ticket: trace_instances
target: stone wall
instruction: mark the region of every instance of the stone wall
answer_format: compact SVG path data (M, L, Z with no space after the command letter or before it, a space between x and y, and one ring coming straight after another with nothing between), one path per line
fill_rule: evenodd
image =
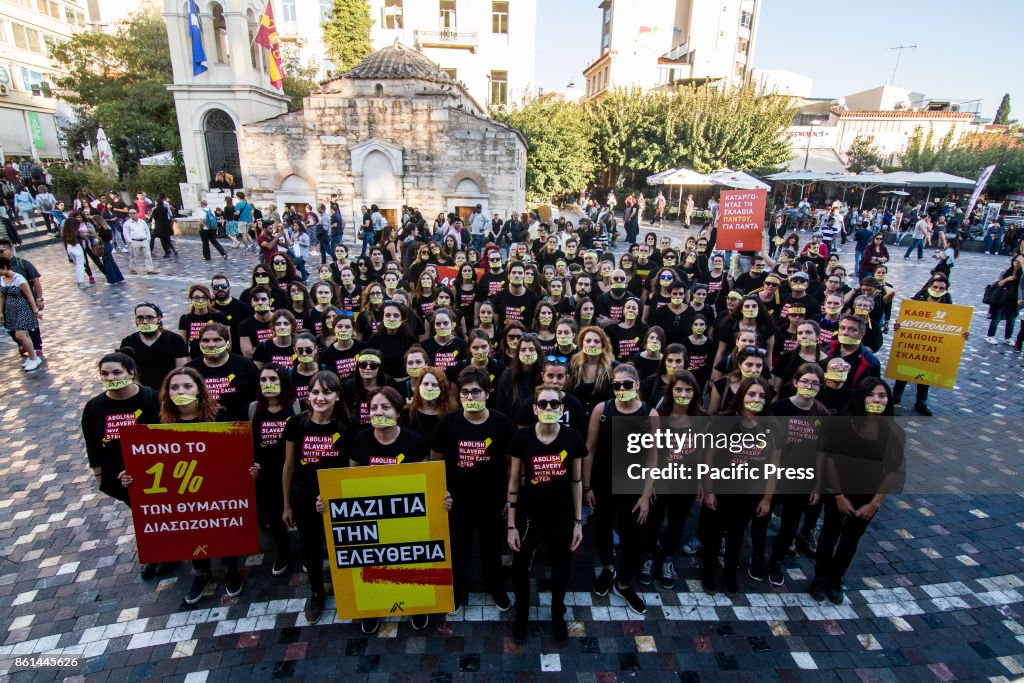
M316 199L336 192L348 208L357 197L369 203L397 202L419 207L427 217L467 201L456 200L454 190L460 180L470 178L480 186L490 211L504 213L525 208L525 145L518 133L473 112L453 106L458 99L426 82L384 82L384 96L378 98L365 90L370 82L347 83L344 78L326 85L325 90L308 96L303 110L244 126L240 138L248 163L246 183L252 202L262 205L275 202L284 179L295 174L306 182ZM362 169L352 169L351 146L373 139L401 148L402 172L396 197L362 197L360 177Z

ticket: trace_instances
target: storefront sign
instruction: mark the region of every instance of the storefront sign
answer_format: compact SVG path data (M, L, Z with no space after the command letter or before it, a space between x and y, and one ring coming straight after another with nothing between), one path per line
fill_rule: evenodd
M32 111L27 111L27 117L31 139L33 148L42 149L45 147L45 141L42 124L38 112Z
M259 554L255 483L248 470L254 463L250 422L126 426L120 430L120 436L126 472L134 479L129 492L140 562L145 563L182 561L204 558Z
M721 190L719 216L716 244L716 249L725 250L759 251L763 248L764 220L767 194L766 190Z
M954 387L965 342L964 335L969 329L973 308L968 307L903 299L897 321L899 328L894 334L885 375L887 378L949 389Z
M421 463L322 470L318 474L331 573L339 618L346 619L444 613L453 609L453 598L448 516L443 504L446 489L444 462Z

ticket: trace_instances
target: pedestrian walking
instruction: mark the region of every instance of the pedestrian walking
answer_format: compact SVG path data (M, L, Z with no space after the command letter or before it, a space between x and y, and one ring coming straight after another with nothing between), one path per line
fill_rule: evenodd
M225 260L228 258L226 252L217 239L218 221L216 216L213 211L209 208L207 200L204 199L200 201L200 207L201 219L199 228L202 245L202 251L203 259L207 261L211 261L211 253L210 248L211 244Z
M26 279L12 269L11 259L0 255L0 310L3 316L2 323L6 330L14 336L16 342L27 351L27 357L22 364L23 371L30 372L38 369L42 362L35 350L29 332L38 328L38 320L44 317L36 302L32 291Z
M129 246L129 272L136 275L140 266L144 265L147 273L151 274L156 273L150 248L151 236L151 231L146 221L139 217L138 209L133 206L128 210L128 218L123 224L124 237Z

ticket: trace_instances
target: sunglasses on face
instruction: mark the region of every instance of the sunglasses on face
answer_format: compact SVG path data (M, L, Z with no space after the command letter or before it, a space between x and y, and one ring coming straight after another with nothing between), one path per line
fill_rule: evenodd
M212 289L216 291L228 290L229 289L229 285L225 284L222 284L218 285L212 285Z
M310 355L314 354L315 350L313 347L305 347L303 348L297 348L295 349L298 354L305 355Z
M359 369L366 370L378 370L381 364L374 361L361 361L357 364Z
M611 382L611 387L613 391L626 390L632 390L636 383L632 380L626 380L628 381L616 382Z
M562 404L561 400L539 400L535 401L535 405L542 410L550 410L560 408Z

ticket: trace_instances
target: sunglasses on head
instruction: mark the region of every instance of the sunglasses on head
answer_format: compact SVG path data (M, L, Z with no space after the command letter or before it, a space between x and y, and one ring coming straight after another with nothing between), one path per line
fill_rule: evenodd
M767 349L747 346L742 348L741 351L761 357L767 356Z
M613 391L626 390L630 390L634 388L635 384L634 380L625 380L627 381L615 382L611 382L611 387Z
M546 359L549 363L553 363L564 364L568 362L569 358L565 356L559 355L547 355Z
M380 367L380 363L373 361L359 361L357 365L359 369L370 370L376 370Z
M559 408L562 404L561 400L553 399L547 400L539 399L535 401L535 405L542 410L549 410Z

